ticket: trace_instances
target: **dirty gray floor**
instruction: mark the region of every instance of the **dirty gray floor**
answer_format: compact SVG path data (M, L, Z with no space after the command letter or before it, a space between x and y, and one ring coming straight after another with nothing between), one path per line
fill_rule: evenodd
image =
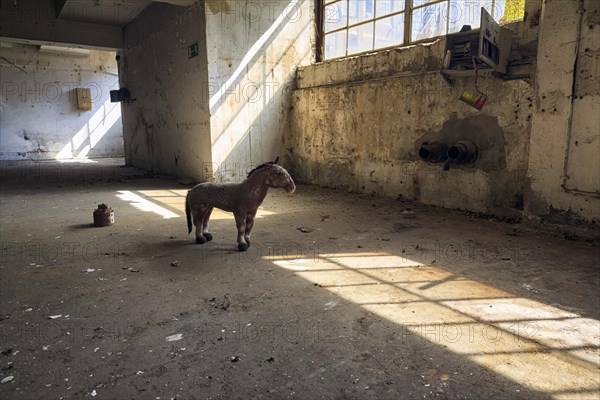
M421 398L464 399L503 398L507 399L600 398L599 241L589 234L494 219L397 200L332 191L301 185L293 196L271 189L261 209L253 233L253 243L247 254L235 251L235 224L230 214L215 212L212 220L213 242L197 246L187 233L182 204L187 188L173 180L152 178L109 159L93 163L3 162L0 201L1 242L0 299L0 396L4 399L254 399L404 399ZM116 224L103 228L92 227L92 212L100 202L114 208Z

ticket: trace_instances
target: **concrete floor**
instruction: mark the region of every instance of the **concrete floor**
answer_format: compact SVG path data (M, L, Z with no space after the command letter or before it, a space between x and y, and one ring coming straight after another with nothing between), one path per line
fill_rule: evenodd
M213 242L197 246L187 232L182 206L187 188L172 180L150 178L111 159L89 164L3 162L0 206L2 254L0 267L1 399L128 399L315 399L504 398L509 399L600 398L599 240L584 233L503 221L389 199L332 191L301 185L293 196L271 189L256 220L251 249L246 253L237 253L232 215L215 211L212 220ZM92 212L100 202L114 208L116 223L111 227L93 228Z

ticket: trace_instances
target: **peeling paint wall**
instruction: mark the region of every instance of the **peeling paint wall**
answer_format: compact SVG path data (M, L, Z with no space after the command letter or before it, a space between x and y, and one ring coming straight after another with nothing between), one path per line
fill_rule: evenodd
M207 179L206 167L211 164L210 121L208 99L202 87L208 82L204 12L204 5L200 2L188 8L154 2L124 28L124 47L120 59L121 86L129 89L135 101L123 104L123 122L126 159L127 164L165 174L199 180ZM189 59L188 46L198 44L198 55Z
M114 52L92 50L82 54L63 53L40 50L39 46L0 42L0 49L0 159L44 159L86 157L123 157L123 139L120 104L110 103L110 91L118 87L117 67ZM77 110L75 88L90 88L92 103L92 111Z
M533 120L529 173L533 179L526 197L526 208L529 213L554 222L567 223L599 221L600 214L600 94L600 2L593 0L564 2L559 0L546 0L542 9L538 56L537 87L535 102L536 113Z
M428 204L508 215L518 214L523 206L523 191L527 183L528 153L533 107L533 84L523 80L504 81L488 75L480 76L478 87L489 96L483 111L479 111L458 100L462 90L474 87L474 78L458 78L452 87L440 74L445 46L444 38L431 44L414 46L326 62L299 69L297 77L298 89L292 93L290 129L283 142L283 150L294 177L301 181L358 192L375 193L412 199ZM480 158L473 164L453 166L444 172L441 164L428 164L418 158L418 149L421 143L434 138L445 140L450 145L457 140L469 138L480 146Z
M282 133L287 125L288 109L296 67L309 64L313 60L312 39L312 2L307 0L262 0L256 1L206 0L206 9L208 68L208 80L202 88L210 99L212 156L214 179L226 181L238 181L245 178L245 174L252 166L275 158L279 153Z

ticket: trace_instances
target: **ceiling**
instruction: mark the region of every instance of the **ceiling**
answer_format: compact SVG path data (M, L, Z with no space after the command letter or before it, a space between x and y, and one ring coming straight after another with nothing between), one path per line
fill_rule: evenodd
M188 7L198 2L198 0L0 0L0 39L5 42L80 48L91 48L107 50L116 50L122 48L123 42L122 32L124 27L138 16L145 9L155 3L168 3L174 6Z
M168 3L179 6L189 6L196 2L196 0L52 0L54 1L58 19L122 27L128 23L148 6L154 2Z

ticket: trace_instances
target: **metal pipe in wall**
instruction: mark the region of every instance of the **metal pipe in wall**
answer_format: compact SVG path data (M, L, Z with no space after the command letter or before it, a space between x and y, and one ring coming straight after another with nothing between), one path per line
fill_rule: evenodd
M450 161L454 164L465 164L470 163L476 161L478 154L478 149L476 145L469 141L460 141L451 146L448 150L448 157Z
M448 155L447 154L448 148L446 144L438 141L431 142L424 142L419 150L419 157L424 161L432 163L438 163L443 162L447 159Z

